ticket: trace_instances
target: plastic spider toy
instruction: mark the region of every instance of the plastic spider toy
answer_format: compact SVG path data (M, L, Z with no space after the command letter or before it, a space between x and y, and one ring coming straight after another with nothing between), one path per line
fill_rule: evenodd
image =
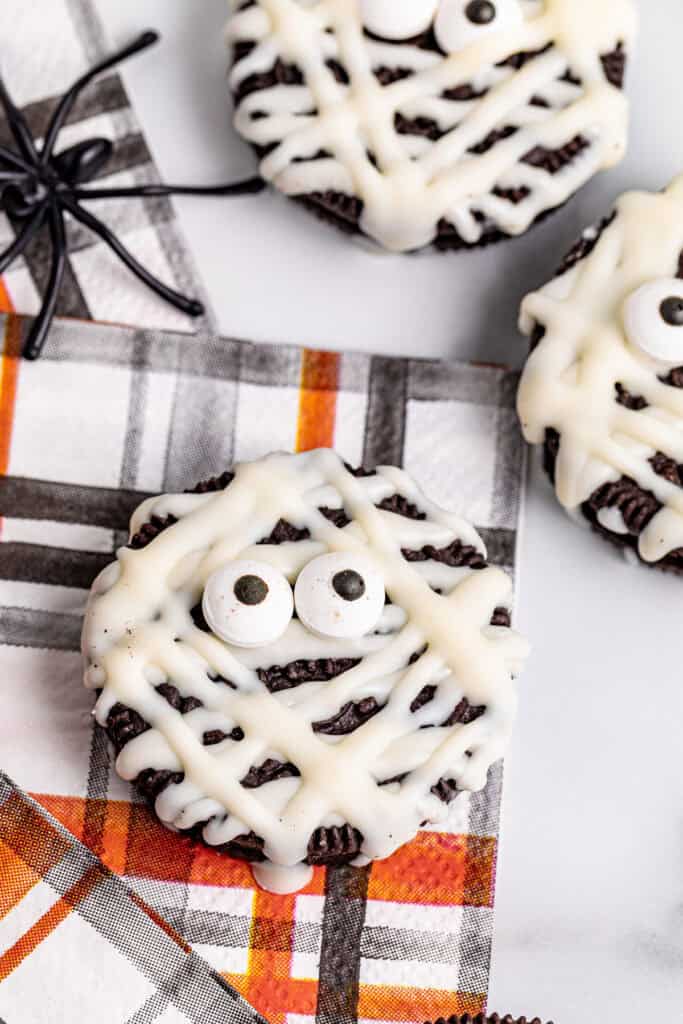
M114 145L111 140L101 137L83 141L60 152L56 151L58 137L80 93L100 74L158 41L159 33L150 30L143 33L128 46L106 58L77 80L60 101L50 121L42 144L37 144L21 111L15 106L0 76L0 106L4 111L17 150L0 145L0 209L8 215L17 232L14 241L0 256L0 275L23 252L39 231L48 228L51 248L51 264L48 282L40 310L25 342L23 357L34 360L40 356L52 321L65 269L67 250L65 214L69 215L96 234L141 281L172 306L192 317L201 316L205 309L198 300L182 295L152 275L133 255L107 226L83 206L87 200L158 196L177 194L225 196L258 192L266 186L257 176L239 183L202 187L155 184L122 188L89 188L84 186L104 170L113 153Z

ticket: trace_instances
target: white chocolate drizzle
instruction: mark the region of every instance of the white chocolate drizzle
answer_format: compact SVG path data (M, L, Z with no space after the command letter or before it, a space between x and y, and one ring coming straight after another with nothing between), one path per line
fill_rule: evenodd
M278 60L301 69L303 84L282 84L249 92L237 105L236 130L253 145L272 149L261 162L260 174L290 196L333 190L362 200L361 229L391 251L413 250L431 243L442 218L453 224L466 244L476 244L491 226L508 235L521 235L540 214L563 203L599 170L615 165L624 155L627 133L627 103L622 91L607 80L600 58L623 43L628 53L635 35L636 19L634 0L520 0L522 16L446 55L423 49L408 41L382 40L364 33L359 0L258 0L249 7L236 0L227 31L230 44L254 43L252 50L235 61L230 84L235 91L252 75L268 73ZM590 144L556 174L523 161L537 146L552 150L562 148L580 135ZM438 140L397 132L395 117L432 119L443 134ZM470 151L496 130L516 128L516 132L479 155ZM374 73L381 67L405 70L406 76L383 86ZM520 69L500 64L516 53L542 51ZM445 99L444 92L468 85L475 89L474 99ZM329 62L343 66L349 83L336 80ZM504 196L507 190L528 191L517 203ZM440 0L452 20L454 0Z
M652 356L628 334L624 314L633 296L653 282L675 279L683 246L683 175L661 193L631 192L618 199L616 215L586 259L523 301L521 327L529 335L538 323L546 333L529 358L521 382L517 407L527 441L540 445L550 427L560 434L560 448L555 471L557 497L568 510L578 509L601 485L628 477L654 496L662 506L637 538L640 558L654 564L683 546L683 489L654 471L650 460L659 453L683 464L683 391L665 382L673 367L683 366L683 327L666 329L681 332L679 355L665 362ZM640 410L626 408L615 400L617 383L648 404ZM629 532L616 510L603 510L599 522L614 533ZM664 328L657 302L652 303L649 326L654 336ZM646 330L647 317L640 315L639 331ZM683 295L683 281L679 281L679 294Z
M302 884L308 841L319 827L347 824L361 831L363 858L384 858L415 835L422 822L442 820L447 808L430 790L442 778L453 779L463 791L483 788L490 765L503 754L514 716L517 695L510 679L527 653L526 643L512 630L489 625L495 608L510 605L511 580L500 568L451 568L433 561L408 562L401 547L445 546L457 540L484 553L483 543L470 525L430 503L404 471L385 466L372 476L355 478L333 451L319 450L299 455L278 454L237 467L233 482L224 491L199 495L167 495L147 501L133 517L132 532L153 515L178 519L142 550L123 549L94 585L84 625L85 686L103 689L96 703L96 718L103 726L115 702L133 709L152 727L126 744L117 759L117 772L130 781L147 768L184 773L183 782L168 784L156 800L156 813L170 828L185 829L204 821L204 841L217 846L251 831L264 839L267 860L279 868L298 867L290 887ZM311 632L294 618L280 639L262 648L235 648L196 627L190 614L212 572L231 559L259 559L280 569L293 585L302 568L322 552L345 552L368 559L381 574L390 601L373 633L359 638L326 638ZM269 692L256 670L318 657L359 659L358 664L327 682L309 682L281 692ZM329 719L348 703L373 696L382 709L349 735L331 736L313 731L312 724ZM251 768L271 757L294 764L301 774L247 789L240 782ZM310 531L310 540L258 545L280 518ZM182 716L154 688L165 680L203 704ZM375 506L397 492L419 507L426 519L414 521ZM441 725L462 698L487 710L469 724ZM206 730L232 731L237 725L245 736L206 746L201 741ZM318 511L321 505L345 509L352 522L338 529ZM280 892L290 883L266 868L257 876ZM433 699L413 713L410 705L426 685L436 687ZM385 787L377 783L398 777L403 779ZM426 651L410 665L411 656L426 647Z

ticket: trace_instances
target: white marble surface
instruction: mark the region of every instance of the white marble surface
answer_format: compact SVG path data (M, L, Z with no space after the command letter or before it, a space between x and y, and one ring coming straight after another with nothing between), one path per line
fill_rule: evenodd
M552 1018L559 1024L626 1024L647 1019L681 1020L683 993L683 743L683 675L680 638L683 593L680 582L629 566L562 516L536 469L531 475L521 556L522 574L518 624L534 641L534 655L523 681L520 719L507 768L504 832L499 868L491 1008ZM612 198L628 186L659 187L683 168L683 9L679 0L641 0L642 28L640 51L628 82L634 105L632 145L625 164L593 183L563 211L524 240L474 255L373 256L275 196L218 203L177 202L182 224L224 332L249 338L402 353L520 361L525 349L513 326L519 297L545 277L581 227L603 214ZM222 37L225 0L96 0L115 41L151 24L164 32L163 43L143 60L126 65L125 75L163 174L170 180L207 181L243 174L253 167L251 156L230 131Z

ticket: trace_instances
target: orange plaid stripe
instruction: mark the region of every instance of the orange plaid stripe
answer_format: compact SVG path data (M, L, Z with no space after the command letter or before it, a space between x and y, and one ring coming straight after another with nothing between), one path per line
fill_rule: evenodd
M447 1017L453 1014L477 1014L485 1009L485 996L431 989L385 986L361 985L359 995L358 1016L372 1020L433 1020L442 1016Z
M494 838L422 832L410 843L400 849L387 860L374 863L368 887L368 898L396 902L458 906L493 906L497 842ZM106 866L119 873L161 880L253 889L253 878L248 865L174 834L162 827L144 805L115 801L102 801L107 805L102 859ZM86 801L82 798L35 794L34 798L82 841ZM316 869L312 880L304 893L320 895L324 894L324 871Z
M71 912L92 890L101 878L100 866L95 865L80 879L32 926L23 934L19 940L0 957L0 982L15 970L64 920ZM48 828L47 823L43 822L44 826Z
M474 994L434 989L428 989L397 986L361 985L359 991L358 1016L364 1019L382 1021L399 1020L434 1020L441 1016L469 1013L474 1016L485 1009L486 998L484 994ZM265 982L265 999L260 999L261 993L255 991L250 976L225 973L224 978L259 1011L272 1024L284 1024L287 1014L314 1016L317 1008L318 986L315 980L289 978L287 984L269 989Z
M0 313L9 313L14 311L14 306L8 290L5 283L4 279L0 276Z
M332 447L334 443L338 382L341 357L336 353L303 350L296 446L296 451L301 452L320 447Z
M170 832L161 825L144 805L118 801L87 801L83 798L32 793L33 798L80 840L84 842L85 805L95 803L104 805L106 811L100 858L107 867L117 874L143 877L163 881L252 889L254 884L250 868L246 863L236 860ZM321 895L324 891L324 871L316 868L312 881L304 892Z
M318 985L316 980L307 979L289 978L286 984L279 984L276 990L269 990L267 978L261 979L260 987L265 993L254 986L250 975L224 973L223 977L268 1020L270 1024L284 1024L287 1014L296 1014L314 1016L316 1012L318 993Z
M251 928L246 997L272 1024L285 1024L284 1012L290 1007L289 998L291 963L294 938L294 924L295 896L276 896L258 889L255 895Z
M31 890L40 880L40 874L27 865L11 848L0 840L0 872L2 879L2 885L0 885L0 920L6 916Z
M411 904L493 906L496 842L491 838L424 832L388 860L374 863L367 898ZM101 856L106 866L119 874L171 882L253 889L253 879L248 865L194 843L164 829L143 805L105 800L106 809ZM247 970L245 974L224 973L224 978L272 1024L285 1024L287 1014L315 1015L318 996L317 980L291 978L296 896L283 897L256 890L253 906ZM454 1013L478 1013L484 1009L485 995L430 989L360 984L358 1016L370 1020L430 1019ZM38 795L34 798L79 838L83 839L87 802L84 798ZM324 895L324 871L318 868L304 893ZM182 940L147 906L146 910L183 946ZM23 887L34 883L36 875L23 879ZM20 881L17 896L23 895Z
M0 345L0 475L6 475L9 467L14 415L20 366L21 336L21 319L11 314L7 319L3 338ZM0 312L11 312L12 308L9 297L0 278ZM0 516L0 536L2 529L2 520Z
M444 905L493 906L496 848L496 839L428 832L421 832L412 842L398 850L391 858L374 864L368 887L368 898L399 902Z

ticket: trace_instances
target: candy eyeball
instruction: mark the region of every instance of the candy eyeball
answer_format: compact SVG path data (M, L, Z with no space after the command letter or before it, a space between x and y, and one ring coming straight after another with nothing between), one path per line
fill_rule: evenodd
M384 608L385 592L382 578L370 559L361 555L340 552L317 557L305 566L297 578L294 595L297 614L302 623L313 632L332 638L358 638L372 631L377 624Z
M513 28L523 23L523 14L519 0L441 0L436 17L435 26L435 35L440 47L447 53L455 53L479 39L486 33Z
M683 280L674 278L664 278L649 282L636 290L626 300L623 314L625 330L630 343L655 359L677 365L683 364Z
M440 0L359 0L361 17L364 27L374 34L388 40L403 40L410 39L426 31L432 23Z
M214 634L229 644L241 647L265 646L282 636L292 618L294 607L292 587L282 573L266 563L248 560L237 560L226 564L211 574L205 586L202 602L202 610L207 623Z

